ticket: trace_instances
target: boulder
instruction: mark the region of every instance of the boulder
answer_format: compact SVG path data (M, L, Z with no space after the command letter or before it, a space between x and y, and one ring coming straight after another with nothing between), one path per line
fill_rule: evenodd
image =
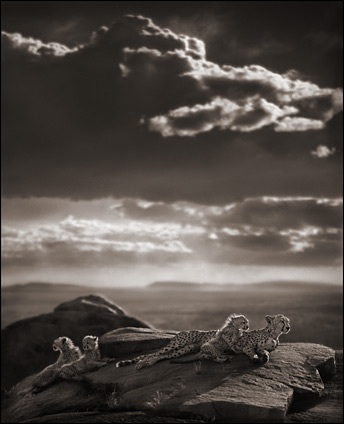
M273 353L268 364L254 364L244 355L236 355L231 362L220 364L209 361L179 364L172 364L169 360L162 361L151 367L137 371L134 365L116 368L115 363L110 363L106 367L83 374L83 381L59 381L44 391L34 396L30 394L21 397L18 393L29 386L31 377L19 383L4 403L3 422L22 422L46 415L66 413L72 410L84 411L101 410L113 413L117 411L139 411L161 416L189 418L200 417L205 420L230 421L280 422L284 421L295 400L320 401L325 392L325 382L335 374L335 350L322 345L303 343L282 343ZM136 354L152 352L168 342L174 333L155 330L129 328L110 332L101 337L101 347L120 359L131 357L126 354L133 347L137 350Z
M82 338L88 334L100 336L111 330L123 327L150 327L147 323L125 314L123 310L113 303L101 296L90 295L75 299L57 306L53 312L18 321L10 325L1 331L1 343L2 347L1 364L1 383L2 389L8 389L26 376L36 373L49 364L55 362L58 354L52 350L52 341L59 336L69 336L76 344L80 345Z

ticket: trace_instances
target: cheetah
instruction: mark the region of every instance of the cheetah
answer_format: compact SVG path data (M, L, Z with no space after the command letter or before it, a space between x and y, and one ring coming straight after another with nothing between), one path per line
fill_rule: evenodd
M269 361L270 352L276 349L279 344L279 335L289 333L291 327L289 318L281 314L272 316L268 315L264 316L267 322L266 328L244 332L241 337L236 340L234 344L234 350L236 354L242 352L251 358L255 362L263 362L265 363Z
M69 379L80 380L79 374L83 373L95 368L99 368L105 366L109 362L115 361L115 359L109 358L101 358L99 347L99 341L97 336L88 335L83 338L82 343L84 354L80 358L73 362L65 365L61 367L57 376L63 379Z
M179 333L164 347L158 351L150 354L139 356L131 360L126 360L118 362L115 366L119 367L134 364L136 364L136 370L150 366L161 360L171 358L175 358L199 351L204 344L213 339L220 334L223 335L218 337L217 342L218 346L221 345L223 350L224 344L232 343L231 337L226 338L226 329L231 327L233 320L237 323L239 328L243 330L248 328L248 320L242 315L232 314L226 321L225 325L221 329L217 330L204 331L198 330L183 331Z
M38 374L36 376L31 383L32 387L19 393L21 396L31 391L34 394L40 391L44 388L52 383L56 378L62 366L68 364L77 360L81 357L81 352L79 347L75 346L73 342L70 338L66 337L60 337L55 339L52 346L54 351L59 351L60 353L59 357L56 362L50 365L45 368Z
M216 336L203 344L201 346L200 352L192 356L170 361L173 363L183 363L206 359L219 363L223 363L232 359L229 353L240 353L235 349L235 345L238 339L242 337L243 333L249 329L249 322L247 318L241 315L232 314L226 321L223 327L217 332Z

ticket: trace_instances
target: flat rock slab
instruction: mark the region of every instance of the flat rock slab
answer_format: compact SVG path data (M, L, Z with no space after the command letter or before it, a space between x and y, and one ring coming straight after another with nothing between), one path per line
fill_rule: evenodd
M277 350L271 354L270 363L263 365L253 365L245 355L236 355L231 363L217 364L203 360L200 370L198 363L180 364L171 364L167 361L163 361L151 367L137 371L134 366L107 369L101 370L88 377L90 383L96 386L100 384L113 384L116 390L112 405L132 409L152 408L161 411L170 411L187 412L221 420L231 417L231 419L280 421L284 419L295 392L300 395L320 397L324 389L324 382L317 368L327 371L323 375L324 380L335 373L335 351L322 345L302 344L281 344Z
M283 343L271 355L269 364L255 365L244 355L235 355L231 363L219 364L209 361L179 364L171 364L168 360L162 361L151 367L137 371L133 365L117 368L113 362L101 369L84 374L82 382L58 382L43 392L34 396L18 397L18 387L12 394L4 411L5 422L18 422L48 414L55 414L68 411L74 402L79 411L87 411L96 406L113 410L149 411L155 415L163 415L173 417L202 417L206 419L215 419L220 422L235 421L245 422L250 421L283 422L295 396L307 399L322 397L324 390L324 381L335 374L335 351L330 348L316 344L292 343ZM142 331L135 329L120 329L102 336L102 343L111 345L112 352L121 350L126 343L132 346L140 341L145 353L157 349L156 340L166 344L174 332L169 333L146 329ZM28 383L24 381L17 386L25 387Z

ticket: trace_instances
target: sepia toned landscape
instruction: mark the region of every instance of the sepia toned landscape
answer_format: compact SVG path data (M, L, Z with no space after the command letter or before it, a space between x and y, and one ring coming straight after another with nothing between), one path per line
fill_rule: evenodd
M1 191L1 421L5 423L232 423L258 422L343 423L343 41L343 2L187 1L95 1L42 2L30 1L1 2L1 86L2 90Z

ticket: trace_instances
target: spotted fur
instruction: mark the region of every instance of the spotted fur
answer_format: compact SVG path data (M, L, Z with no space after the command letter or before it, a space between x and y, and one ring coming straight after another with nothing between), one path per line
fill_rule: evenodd
M73 362L63 366L59 371L59 377L65 379L79 379L79 374L81 374L95 368L103 367L109 362L113 361L115 359L105 358L101 358L99 347L99 342L98 337L88 335L83 338L82 343L84 354L77 360Z
M178 334L164 347L158 351L151 354L143 355L137 357L131 360L120 361L115 365L118 367L134 364L136 364L136 369L151 366L157 362L165 359L176 358L192 353L200 351L202 347L211 340L216 339L215 344L219 350L223 352L226 348L229 349L229 344L233 344L232 339L231 327L234 317L236 317L238 323L241 322L242 329L248 328L248 320L243 316L238 316L233 313L227 320L224 326L218 330L205 331L197 330L183 331ZM214 359L216 355L213 350Z
M290 319L281 314L272 316L268 315L264 316L267 322L266 328L246 332L235 342L234 347L235 352L238 353L242 352L251 358L255 362L261 361L264 362L268 362L269 360L270 353L278 347L280 335L289 333L290 329Z
M248 330L249 326L249 320L243 315L232 314L226 321L224 326L217 332L216 336L203 344L201 346L200 352L192 356L172 361L174 363L178 363L193 362L193 361L206 359L221 363L231 360L231 356L227 353L231 351L235 352L235 344L242 336L244 332Z
M79 348L75 346L72 340L67 337L60 337L55 339L52 346L54 350L60 352L60 354L56 362L50 365L45 368L34 378L32 382L32 387L19 393L22 395L27 393L30 391L36 393L54 382L61 368L65 365L73 362L77 360L81 357L81 352Z

